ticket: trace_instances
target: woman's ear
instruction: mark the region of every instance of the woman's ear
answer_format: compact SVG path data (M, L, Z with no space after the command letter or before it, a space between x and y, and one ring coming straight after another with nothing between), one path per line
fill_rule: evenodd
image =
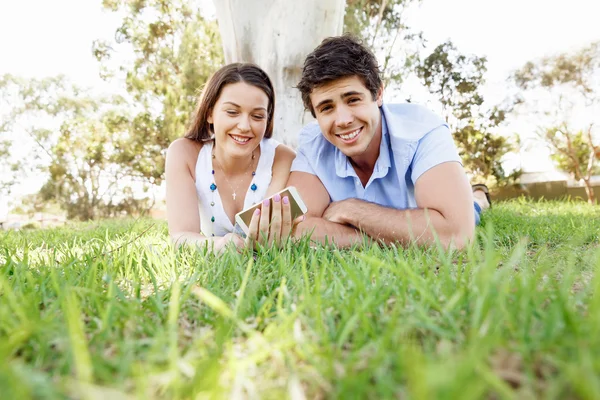
M207 121L209 124L213 124L213 110L209 110L208 114L207 115Z

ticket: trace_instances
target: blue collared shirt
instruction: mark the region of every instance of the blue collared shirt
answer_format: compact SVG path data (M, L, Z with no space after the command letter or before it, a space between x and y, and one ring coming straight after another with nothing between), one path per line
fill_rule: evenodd
M319 178L329 193L331 201L338 201L350 198L356 198L388 207L399 209L416 208L414 193L415 183L422 174L436 165L450 161L461 161L447 125L442 119L422 106L411 104L384 105L380 108L382 116L382 136L379 155L371 177L364 187L346 155L324 138L317 123L312 123L304 127L300 133L296 159L293 163L291 170L313 174Z

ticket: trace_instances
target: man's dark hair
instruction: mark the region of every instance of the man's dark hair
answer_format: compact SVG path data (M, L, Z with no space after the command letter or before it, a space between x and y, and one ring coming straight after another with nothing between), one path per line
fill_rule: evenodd
M315 117L315 113L310 100L310 94L316 88L341 78L356 76L360 78L375 100L382 85L378 63L373 53L357 38L348 34L340 36L325 38L314 51L307 56L305 60L301 79L297 87L300 91L305 108Z

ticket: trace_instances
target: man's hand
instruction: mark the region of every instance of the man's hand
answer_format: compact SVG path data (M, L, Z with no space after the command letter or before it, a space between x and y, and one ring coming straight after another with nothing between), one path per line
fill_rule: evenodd
M351 198L344 200L330 203L330 204L326 209L324 213L322 218L328 221L344 225L350 225L348 216L351 215L355 207L356 199Z

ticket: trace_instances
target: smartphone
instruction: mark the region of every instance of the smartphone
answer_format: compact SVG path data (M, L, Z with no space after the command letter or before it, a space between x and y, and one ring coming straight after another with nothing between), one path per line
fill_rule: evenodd
M287 196L290 202L292 218L293 220L307 212L307 208L295 187L290 186L277 193L283 198ZM249 226L255 210L262 205L262 201L255 204L249 208L242 211L235 215L235 220L245 234L247 235L249 231ZM275 194L269 198L271 199Z

